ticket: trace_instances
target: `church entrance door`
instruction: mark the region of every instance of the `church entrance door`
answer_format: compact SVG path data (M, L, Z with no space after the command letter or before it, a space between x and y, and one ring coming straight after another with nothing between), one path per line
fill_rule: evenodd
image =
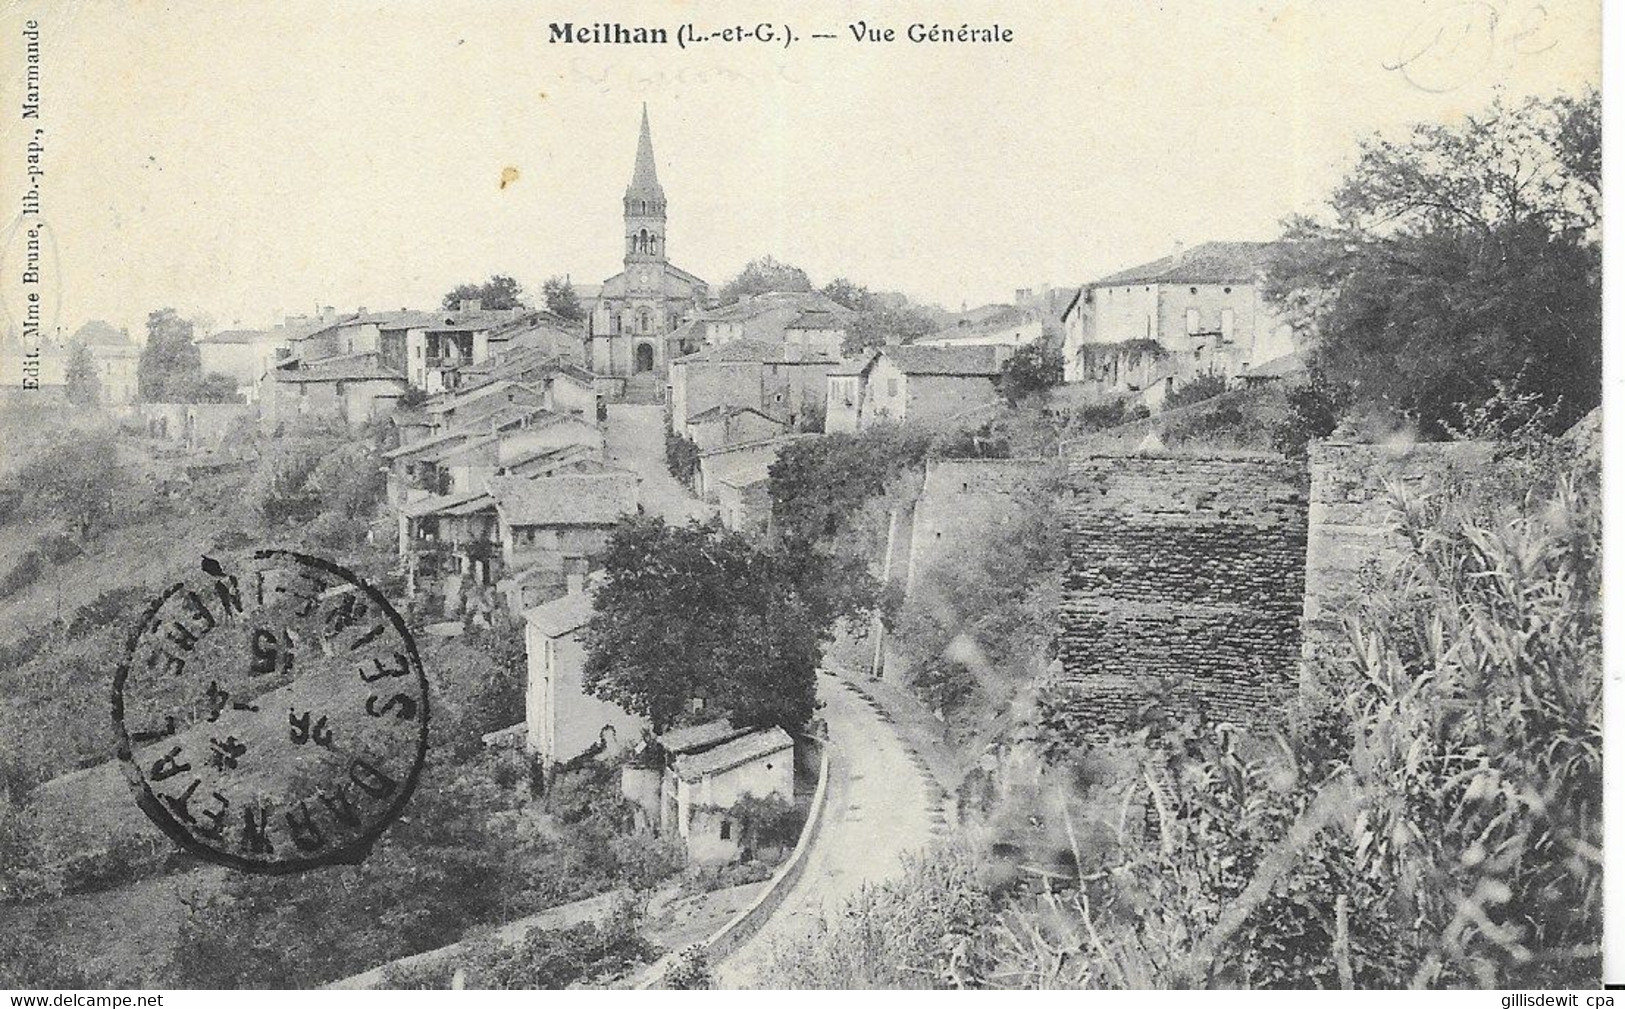
M635 371L639 373L650 371L654 369L654 347L648 343L638 343L635 348L634 357Z

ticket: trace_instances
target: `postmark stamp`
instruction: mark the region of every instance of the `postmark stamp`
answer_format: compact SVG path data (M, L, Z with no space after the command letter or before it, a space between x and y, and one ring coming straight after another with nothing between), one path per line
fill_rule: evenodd
M428 684L414 640L402 619L381 593L345 568L326 560L285 550L260 550L233 569L205 556L194 574L172 585L153 601L132 633L113 686L113 713L119 756L142 809L171 839L200 857L241 870L284 874L328 864L360 861L409 800L426 758L429 714Z

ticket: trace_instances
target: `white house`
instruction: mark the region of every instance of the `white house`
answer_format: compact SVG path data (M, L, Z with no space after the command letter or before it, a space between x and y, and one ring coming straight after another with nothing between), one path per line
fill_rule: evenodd
M670 757L662 791L664 819L684 841L691 860L706 862L729 861L739 852L742 825L734 819L729 810L746 795L762 799L777 797L791 803L794 793L794 740L780 727L752 731L734 729L723 721L696 727L707 745L697 745L669 732L661 741Z
M1195 375L1239 376L1297 350L1294 333L1263 298L1263 282L1271 265L1291 247L1283 242L1208 242L1108 276L1082 288L1062 317L1066 335L1063 351L1066 382L1094 382L1107 391L1149 393L1160 397ZM1161 383L1154 393L1148 383Z
M585 658L583 635L593 613L592 592L580 589L524 612L527 671L525 700L526 716L526 747L548 766L568 761L598 746L600 753L610 753L639 739L647 721L585 691L582 683Z

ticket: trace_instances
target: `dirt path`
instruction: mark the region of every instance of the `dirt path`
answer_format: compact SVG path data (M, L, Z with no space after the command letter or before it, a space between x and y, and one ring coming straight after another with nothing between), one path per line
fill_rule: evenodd
M824 823L809 853L807 869L778 910L754 937L715 967L716 984L723 988L777 987L768 972L774 947L806 937L820 918L831 919L862 886L890 880L901 871L904 855L928 847L941 823L941 796L917 757L910 752L881 712L841 679L820 676L820 695L832 745Z
M716 511L686 491L668 471L665 460L665 428L663 406L618 403L609 405L606 427L606 446L609 464L634 470L640 475L639 500L648 513L661 516L671 523L682 523L691 518L705 519Z

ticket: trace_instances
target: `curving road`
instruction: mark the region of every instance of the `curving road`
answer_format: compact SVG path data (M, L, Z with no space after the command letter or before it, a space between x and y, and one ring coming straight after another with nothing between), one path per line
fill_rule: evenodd
M909 751L877 706L845 680L827 674L820 677L819 693L831 743L830 776L826 794L824 821L809 850L807 868L784 901L758 933L713 969L717 988L779 987L767 973L774 947L806 937L820 918L832 918L861 886L881 882L900 874L904 854L927 848L942 825L942 796L918 757Z

